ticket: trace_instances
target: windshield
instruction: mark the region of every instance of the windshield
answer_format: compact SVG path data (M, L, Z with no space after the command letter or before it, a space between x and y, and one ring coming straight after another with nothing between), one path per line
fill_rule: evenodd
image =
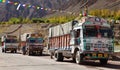
M105 29L101 28L100 31L101 36L103 37L112 38L113 34L112 30L110 29Z
M29 43L35 43L37 41L35 39L31 39L30 38Z
M15 39L6 39L6 41L4 42L9 43L17 43L17 40Z
M43 43L43 39L41 38L37 39L35 38L31 38L33 39L29 39L29 43Z
M84 37L96 37L98 33L97 29L93 27L94 28L87 28L83 30L84 32Z
M101 27L98 29L94 27L88 26L90 27L85 27L84 31L83 29L84 35L84 37L97 37L99 33L101 36L101 37L112 38L113 36L113 34L112 29L108 28Z
M38 41L39 43L43 43L43 38L39 38Z

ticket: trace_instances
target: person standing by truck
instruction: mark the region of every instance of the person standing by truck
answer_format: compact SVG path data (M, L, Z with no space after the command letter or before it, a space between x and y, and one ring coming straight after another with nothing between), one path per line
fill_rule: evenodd
M30 36L31 33L25 33L21 35L19 44L19 48L24 56L26 53L26 46L27 40Z

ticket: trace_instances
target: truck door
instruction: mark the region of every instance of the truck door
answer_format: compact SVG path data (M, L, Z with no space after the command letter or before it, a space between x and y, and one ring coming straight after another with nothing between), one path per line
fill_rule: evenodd
M80 37L80 29L78 29L76 30L75 39L75 45L80 45L81 42Z
M70 35L70 46L74 46L75 44L75 37L76 31L75 30L71 30Z
M72 30L70 36L71 34L70 39L70 46L72 50L70 51L73 53L74 53L74 49L79 46L80 46L81 41L80 38L80 29L76 29L78 30Z

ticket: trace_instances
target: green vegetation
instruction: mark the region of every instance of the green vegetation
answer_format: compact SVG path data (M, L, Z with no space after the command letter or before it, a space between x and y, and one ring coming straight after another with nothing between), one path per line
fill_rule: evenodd
M68 22L75 19L77 17L75 16L53 16L55 17L43 18L33 18L32 21L34 23L58 23L56 24L60 23L63 23Z
M96 9L95 10L91 10L89 13L90 15L97 16L105 18L109 18L117 20L120 20L120 10L116 11L115 10L113 11L108 9L104 9L100 10Z
M31 23L31 20L28 18L10 18L12 19L8 19L10 20L6 22L0 22L0 24L4 24L8 25L13 24L22 24L27 23Z
M12 18L8 20L10 21L4 22L0 22L0 24L20 24L33 23L48 23L55 24L59 24L63 23L68 22L75 19L77 16L69 15L65 16L55 16L47 18L31 18L33 19L25 18L21 18L23 17L17 18ZM112 11L108 9L97 9L93 10L90 10L89 13L91 15L100 17L113 19L118 20L120 20L120 10L116 11Z
M20 19L18 18L12 18L7 22L10 24L16 24L20 23Z
M23 23L21 24L32 23L49 23L56 24L68 22L75 19L77 17L75 16L52 16L54 17L44 18L31 18L33 19L25 18L12 18L8 20L10 21L6 22L0 22L0 24L19 24Z

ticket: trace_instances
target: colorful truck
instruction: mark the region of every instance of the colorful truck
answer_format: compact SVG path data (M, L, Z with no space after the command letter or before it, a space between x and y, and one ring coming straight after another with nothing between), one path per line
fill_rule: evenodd
M49 28L49 42L48 47L50 54L51 58L53 58L57 61L63 61L64 57L67 58L72 58L73 60L74 61L79 64L82 63L87 60L99 60L101 64L107 64L108 60L112 58L113 57L111 57L114 51L113 37L113 33L112 29L110 25L105 19L97 17L92 16L88 16L86 17L82 17L81 20L76 20L63 24L62 24Z
M10 51L13 53L17 53L18 43L17 36L9 35L4 35L4 37L3 35L1 39L2 45L2 52L3 52L7 53L5 52Z
M25 42L22 42L23 46L22 50L23 48L23 52L25 55L25 53L29 55L34 55L35 54L42 55L43 50L44 46L43 47L44 41L42 35L42 34L35 33L31 33L31 34L24 35L26 39L27 40Z

